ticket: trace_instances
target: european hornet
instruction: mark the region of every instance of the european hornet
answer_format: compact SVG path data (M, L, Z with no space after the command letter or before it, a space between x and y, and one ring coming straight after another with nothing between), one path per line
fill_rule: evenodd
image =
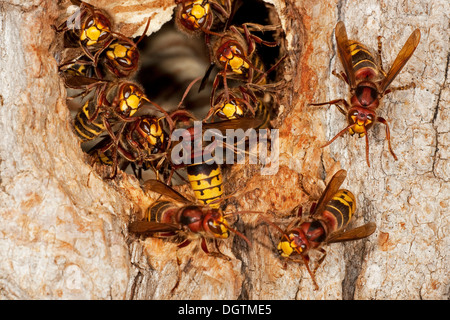
M106 136L88 152L96 158L100 163L112 166L113 170L112 178L116 175L117 166L124 170L131 164L134 170L138 167L144 166L146 169L153 168L157 174L155 161L163 160L166 155L165 151L168 146L169 137L164 130L161 123L162 119L151 115L142 115L136 117L133 121L125 123L120 132L115 132L114 136L118 139L117 143L110 134Z
M371 128L375 122L380 122L386 126L386 136L390 152L396 161L397 159L391 147L389 126L385 119L376 115L376 109L378 108L380 100L384 95L395 90L402 90L414 85L413 83L407 86L388 89L389 86L410 58L418 45L420 40L420 33L419 29L414 30L397 56L388 73L384 71L381 60L381 44L379 36L378 53L378 61L373 55L364 45L357 41L348 39L346 30L343 22L339 21L336 26L335 30L335 34L339 57L344 69L345 73L335 74L345 81L350 87L350 92L351 98L349 103L344 99L338 99L321 103L311 103L308 105L317 105L335 104L340 112L347 117L348 126L341 131L332 139L322 147L328 146L338 137L342 135L348 130L351 135L358 133L360 138L365 136L366 142L366 161L370 168L369 155L369 143L367 134L367 130Z
M197 238L201 238L201 247L205 253L222 257L227 257L219 251L217 240L229 238L231 231L246 241L251 248L251 244L247 238L238 231L230 227L227 220L232 214L223 214L222 210L208 206L204 206L198 205L183 196L179 193L162 182L158 180L149 180L144 183L143 188L145 192L151 191L159 193L172 199L174 201L159 200L150 205L146 211L144 219L140 221L132 222L129 226L129 232L163 238L181 238L182 242L178 246L179 248L187 246L191 241ZM213 239L216 245L217 252L210 252L205 239Z
M220 204L218 200L223 199L224 192L223 187L223 179L221 170L221 166L212 159L204 160L204 154L206 149L210 154L216 141L205 147L201 143L202 140L197 131L196 133L195 127L186 128L186 140L189 140L191 144L191 157L192 163L186 165L188 179L191 186L198 201L213 208L218 208ZM243 118L239 119L228 120L209 123L202 125L202 133L209 129L218 130L222 134L226 134L227 129L240 129L244 130L257 127L261 124L261 119ZM226 146L225 147L230 147L234 149L234 146ZM173 166L176 168L181 166ZM194 145L197 144L197 149Z
M215 139L209 146L203 146L203 135L206 130L213 129L221 133L221 137L226 134L228 129L233 130L239 129L246 130L260 126L262 120L253 118L239 118L222 121L207 123L202 123L201 127L202 131L200 133L195 124L193 126L191 121L195 120L194 116L182 109L183 101L194 84L202 78L198 78L193 80L186 90L183 97L178 106L178 110L171 114L172 119L179 118L183 120L177 122L184 124L185 130L182 135L183 141L179 143L184 143L189 145L190 154L189 163L175 164L171 166L175 169L186 167L188 180L198 201L206 205L216 208L220 205L219 201L223 196L223 179L220 165L215 162L213 158L205 160L205 150L210 156L217 142ZM175 147L179 144L175 143L173 147ZM181 115L177 115L178 111ZM231 147L226 145L224 147Z
M123 38L117 37L104 51L99 58L99 65L104 67L109 72L118 78L124 78L129 77L139 68L139 51L137 47L138 43L141 41L142 37L135 43L129 39L124 37ZM146 28L148 28L148 23ZM143 35L145 35L145 30Z
M203 121L205 122L211 117L216 116L221 119L229 119L227 120L239 119L245 117L261 120L261 123L253 129L260 129L269 128L272 117L271 107L270 109L268 105L271 101L266 101L266 95L262 97L256 94L254 90L241 86L229 89L228 98L225 90L220 90L212 103L214 107L209 110Z
M96 147L107 164L109 158L105 150L111 150L110 159L113 166L113 173L111 179L115 177L118 164L117 153L130 159L134 162L141 161L141 157L146 153L145 160L156 160L163 156L159 153L148 155L148 152L154 152L159 146L157 142L160 134L159 127L144 117L138 117L134 114L144 106L144 101L150 102L153 107L168 117L167 113L159 106L146 97L141 87L133 82L123 80L112 82L78 76L71 78L66 78L66 85L71 88L83 89L87 92L95 90L94 94L88 98L76 116L74 122L75 132L82 142L92 141L106 131L107 135ZM150 146L150 151L144 148L145 143L152 143L156 142L155 146ZM126 153L128 146L130 151L140 151L139 155ZM147 136L145 131L155 135L151 137ZM169 127L173 123L168 119ZM137 144L142 142L144 145Z
M188 34L197 34L203 32L208 35L213 24L215 13L221 19L228 19L231 12L232 0L175 0L175 3L178 5L176 11L176 24L178 29Z
M321 246L332 243L357 240L368 237L375 231L376 227L375 223L371 222L349 230L345 230L349 223L356 209L356 203L354 195L349 191L345 189L339 189L346 177L346 170L339 170L331 179L315 206L311 208L310 212L308 217L302 217L294 219L288 226L285 231L270 221L262 219L277 229L282 235L281 239L277 247L279 254L285 259L297 262L301 262L301 260L292 259L291 255L299 255L305 264L315 286L317 290L319 288L315 279L315 273L326 257L326 252ZM319 250L323 255L318 261L316 268L311 271L309 264L310 259L308 254L311 249ZM298 213L301 214L301 207Z
M78 70L81 65L90 72L90 76L79 71L79 75L83 75L102 79L111 78L110 75L114 78L127 78L132 76L132 74L138 70L139 64L140 54L137 46L144 37L151 21L150 18L141 37L135 42L121 34L116 33L112 33L112 41L106 46L102 50L95 58L97 60L92 60L85 55L70 60L59 65L59 70L65 73L70 73L74 71L74 65Z
M213 42L212 50L213 62L220 70L215 77L212 86L210 102L210 110L204 121L213 115L230 118L237 117L246 114L251 117L262 117L266 119L266 125L271 119L271 112L268 106L269 102L266 95L275 88L279 84L268 83L268 75L287 57L286 55L277 61L277 62L267 70L261 57L255 52L257 44L273 47L277 46L276 42L266 41L251 33L254 31L274 31L279 27L270 25L265 26L249 23L244 23L242 27L230 26L228 31L221 36L217 36ZM210 67L203 80L201 88L213 67ZM233 80L236 84L231 87L229 85L229 80ZM222 79L222 88L217 92L220 85Z
M228 31L214 38L212 45L212 53L213 63L221 70L215 75L211 97L215 97L215 92L220 83L220 76L223 80L223 86L227 95L228 89L227 78L255 84L258 83L263 84L268 71L266 71L263 62L255 52L257 44L273 47L277 46L277 42L266 41L259 37L251 33L252 30L263 31L269 30L270 31L276 30L277 26L266 26L247 23L243 23L242 27L230 26ZM208 76L213 64L209 69L205 78Z
M88 98L75 118L74 126L77 134L82 142L89 141L97 137L106 130L113 138L112 123L110 123L115 121L128 122L135 120L133 116L141 107L144 101L151 102L145 95L142 88L138 84L126 80L110 81L102 80L82 76L64 77L66 87L74 89L81 89L83 95L87 95L93 91L95 93Z
M57 32L64 32L64 46L70 48L81 48L85 55L92 61L96 61L99 54L113 41L112 24L106 12L82 1L76 0L71 0L72 4L79 6L79 8L72 16L67 19L58 27L53 26Z
M209 111L202 122L206 122L211 118L215 116L221 119L237 119L245 117L250 118L256 118L263 122L257 127L253 129L261 129L270 128L273 115L273 107L277 99L276 94L280 83L267 83L267 79L266 75L273 71L283 59L287 57L286 55L260 77L253 82L247 82L231 88L224 88L216 92L213 86L211 97L211 106ZM260 69L264 70L263 65Z

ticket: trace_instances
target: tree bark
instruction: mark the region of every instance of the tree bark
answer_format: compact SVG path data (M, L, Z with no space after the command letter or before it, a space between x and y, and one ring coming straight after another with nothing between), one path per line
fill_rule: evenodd
M49 0L30 0L26 2L0 1L0 202L0 298L8 299L449 299L450 216L449 212L449 112L450 89L448 77L449 56L448 17L450 6L447 0L419 1L288 1L272 0L285 30L288 57L281 76L286 82L275 127L279 129L280 162L277 175L261 175L258 165L235 165L225 171L226 193L236 195L227 201L227 211L258 211L281 226L286 226L293 217L292 210L300 205L306 213L311 203L317 200L332 175L341 168L349 171L344 186L356 195L357 209L352 227L371 221L377 224L376 233L364 240L326 246L327 256L315 275L320 289L316 291L304 265L290 262L285 270L276 249L279 233L252 214L242 214L233 226L252 241L252 249L238 237L220 243L220 250L230 257L229 261L204 254L196 242L178 250L175 244L159 239L137 237L128 232L128 223L137 218L158 195L143 193L136 178L121 172L114 181L103 180L98 171L89 164L72 129L71 118L66 102L66 91L57 71L58 46L52 24L67 16L67 3L56 4ZM332 70L342 71L334 39L334 27L339 20L344 21L350 39L356 39L377 51L377 36L382 36L384 69L388 69L412 31L419 27L422 40L414 54L392 84L398 86L414 81L416 88L391 93L382 98L378 113L388 121L397 162L389 153L383 124L375 125L369 134L371 168L365 162L365 141L346 134L325 148L319 148L347 125L344 117L333 107L313 107L306 104L348 97L348 86L331 74ZM173 17L173 0L127 1L88 1L109 12L118 30L128 36L137 36L142 32L147 18L152 17L149 35ZM186 194L191 192L186 185L177 189ZM310 257L313 266L317 261L317 254Z

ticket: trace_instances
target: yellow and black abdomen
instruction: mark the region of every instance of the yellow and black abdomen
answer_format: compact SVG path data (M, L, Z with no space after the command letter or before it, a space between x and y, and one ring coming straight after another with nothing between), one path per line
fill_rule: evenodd
M215 200L220 199L223 195L223 188L222 186L223 182L221 170L220 166L214 162L209 163L205 162L200 163L188 165L187 168L188 177L189 181L197 199L206 205ZM214 202L216 203L210 204L210 207L215 208L219 208L220 204L219 202Z
M258 95L256 103L255 116L258 119L262 120L262 122L256 129L266 129L271 127L270 122L273 116L271 110L268 105L264 100L266 100L265 97L259 97ZM266 72L263 60L257 55L255 53L253 56L253 62L255 69L260 70L260 72ZM255 81L259 86L263 86L267 84L267 74L263 73L262 74L255 71L254 75Z
M148 222L167 223L173 223L171 215L167 213L173 211L169 209L173 209L177 206L171 202L167 201L156 201L150 205L147 209L145 215L145 220L150 221Z
M345 189L340 189L327 204L323 213L324 218L327 222L329 228L328 232L333 232L337 230L345 228L351 219L356 209L356 201L354 195L349 191Z
M369 68L374 74L378 74L379 69L374 57L367 47L360 43L356 41L349 41L350 53L352 58L353 69L356 75L359 69L360 70L364 68Z
M267 84L267 75L263 73L266 71L264 63L260 56L256 54L253 54L251 61L255 70L254 71L255 74L253 75L254 79L252 81L260 85L264 85Z
M92 140L100 135L105 129L102 119L103 118L99 116L90 123L89 120L93 113L95 109L95 100L88 100L77 114L74 121L74 125L75 131L79 138L84 142Z
M255 115L256 118L262 120L261 124L256 128L254 129L269 129L271 126L270 122L272 119L272 113L269 107L260 99L258 99L257 104Z
M96 163L98 163L104 165L112 166L114 163L113 158L109 149L103 152L101 150L97 149L94 149L89 152L89 154L95 159Z

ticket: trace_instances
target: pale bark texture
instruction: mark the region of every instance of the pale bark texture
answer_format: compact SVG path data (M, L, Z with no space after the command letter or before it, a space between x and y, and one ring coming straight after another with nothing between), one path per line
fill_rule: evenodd
M315 275L320 289L316 290L303 264L289 262L286 269L275 248L280 236L275 229L260 221L257 214L242 214L234 225L252 241L252 248L236 236L220 243L220 251L232 258L228 260L206 255L195 242L184 248L160 239L138 237L128 232L128 223L137 219L157 195L143 193L135 176L120 173L114 181L105 180L88 162L72 129L71 117L66 104L66 91L57 71L58 46L52 25L68 15L66 2L59 4L49 0L22 1L4 0L0 3L0 247L0 298L5 299L449 299L450 231L450 162L449 114L450 90L448 76L450 3L446 0L377 1L273 1L285 31L288 57L277 77L287 82L280 97L281 107L275 125L279 130L279 169L276 175L262 175L258 165L236 165L225 171L226 194L236 194L227 200L227 211L256 210L284 228L294 216L292 210L300 205L306 213L313 201L317 200L333 173L342 168L349 171L344 186L356 195L357 209L352 227L372 220L377 226L376 233L364 240L326 246L327 256ZM412 57L393 83L395 87L415 81L416 88L391 93L382 99L378 113L389 122L393 149L398 157L396 162L389 153L383 124L378 124L369 132L371 168L365 162L365 141L346 134L328 147L319 148L346 126L346 118L333 106L313 107L306 104L348 97L348 86L332 74L332 70L343 71L337 55L333 30L338 20L344 21L350 39L358 40L377 51L377 36L382 36L384 69L388 69L412 31L419 27L422 40ZM109 1L89 1L110 13L119 31L129 36L142 34L147 17L152 17L149 36L171 19L174 7L173 1ZM189 187L183 186L178 191L190 195ZM315 265L317 256L311 254L311 265Z

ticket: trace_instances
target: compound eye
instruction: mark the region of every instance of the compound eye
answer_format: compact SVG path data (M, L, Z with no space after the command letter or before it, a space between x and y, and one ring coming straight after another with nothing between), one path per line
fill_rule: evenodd
M124 93L124 98L127 99L129 98L132 92L132 91L131 87L128 87Z
M214 219L209 219L208 221L208 225L211 231L216 234L222 234L222 225L218 224Z
M88 17L90 18L86 21L85 26L87 28L88 28L94 25L95 22L93 17Z
M151 126L148 122L147 120L143 120L140 125L143 132L147 133L145 134L150 134L151 131L150 126Z
M227 222L222 217L218 217L214 215L214 216L207 220L207 224L209 229L214 235L214 237L219 238L226 238L229 236L229 232L227 226Z

